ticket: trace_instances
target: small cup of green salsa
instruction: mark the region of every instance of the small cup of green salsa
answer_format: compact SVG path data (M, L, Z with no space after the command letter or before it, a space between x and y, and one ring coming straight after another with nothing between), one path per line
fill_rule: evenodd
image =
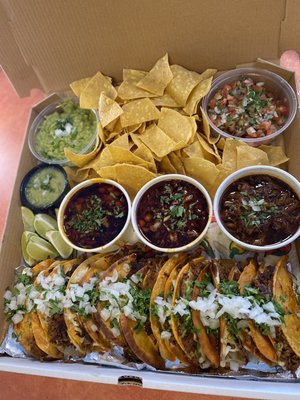
M65 197L59 209L58 216L58 224L59 230L63 238L70 246L79 251L92 252L103 252L113 250L118 244L121 244L129 226L131 205L129 197L124 188L115 181L99 178L95 178L83 182L74 187Z
M58 165L40 164L29 171L22 180L20 191L21 201L23 205L29 208L34 212L42 212L51 210L59 206L63 198L70 188L66 173L62 167Z
M35 119L30 129L28 141L29 147L34 156L41 161L46 163L65 164L69 162L65 156L64 149L68 147L73 153L84 154L92 150L96 140L97 134L97 126L98 122L96 112L93 110L81 109L76 101L71 98L63 100L58 100L44 109Z

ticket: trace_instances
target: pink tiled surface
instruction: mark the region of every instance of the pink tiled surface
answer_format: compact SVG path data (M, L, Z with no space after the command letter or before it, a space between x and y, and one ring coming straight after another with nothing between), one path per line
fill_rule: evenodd
M204 400L229 400L234 398L202 395L195 395L164 391L156 391L124 386L116 386L48 378L17 374L0 372L0 400L71 400L97 400L101 399L110 400ZM0 69L0 184L0 240L3 236L3 231L19 160L24 139L25 129L31 107L43 98L43 93L37 90L33 90L30 97L20 99L13 89L2 70Z
M16 176L18 163L20 156L24 138L25 129L30 110L32 106L40 101L44 96L42 92L38 90L33 90L30 97L20 99L12 87L1 68L0 71L0 158L0 238L2 237L5 220L12 193L13 185Z

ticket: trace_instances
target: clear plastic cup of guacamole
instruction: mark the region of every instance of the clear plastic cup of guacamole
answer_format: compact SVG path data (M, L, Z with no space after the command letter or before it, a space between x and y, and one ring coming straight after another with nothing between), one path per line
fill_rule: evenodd
M95 144L97 133L98 118L95 110L84 109L80 108L78 102L71 98L63 100L59 100L45 108L36 118L33 122L30 129L28 141L29 147L33 155L39 160L45 163L62 165L70 163L65 156L64 149L67 148L75 153L84 154L92 150Z

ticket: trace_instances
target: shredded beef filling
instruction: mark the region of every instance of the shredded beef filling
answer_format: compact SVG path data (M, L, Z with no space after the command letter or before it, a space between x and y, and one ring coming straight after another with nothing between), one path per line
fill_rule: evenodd
M252 175L233 182L229 187L223 196L220 203L220 215L223 223L230 233L238 239L246 243L261 246L271 244L278 243L293 235L298 229L300 222L300 203L299 199L292 189L281 180L265 175Z

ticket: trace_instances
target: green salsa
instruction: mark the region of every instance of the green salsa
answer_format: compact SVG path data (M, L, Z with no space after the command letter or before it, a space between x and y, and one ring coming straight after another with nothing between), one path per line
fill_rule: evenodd
M45 116L44 120L40 125L37 132L35 140L36 151L46 160L65 160L64 148L68 148L75 153L81 152L91 141L95 133L97 125L96 115L90 110L82 109L69 98L59 105L59 107L52 114Z
M25 196L29 203L36 207L45 207L51 204L56 201L63 192L66 186L65 177L63 173L56 168L50 166L38 170L30 177L25 188Z

